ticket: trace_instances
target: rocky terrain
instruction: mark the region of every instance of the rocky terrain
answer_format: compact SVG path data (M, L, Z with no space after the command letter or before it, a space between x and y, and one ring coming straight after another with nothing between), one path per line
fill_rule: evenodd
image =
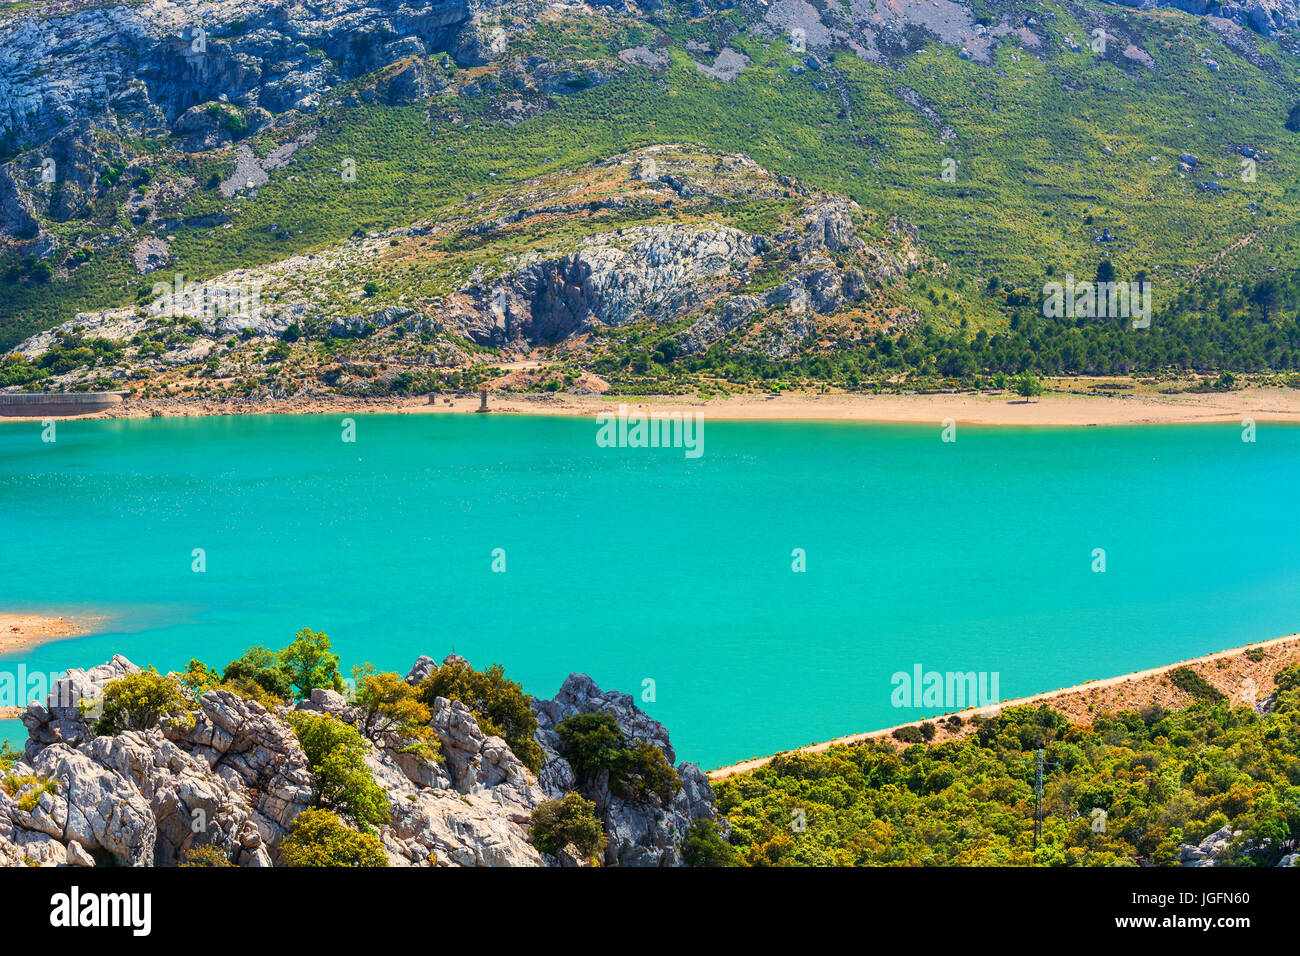
M523 358L537 347L562 345L566 353L598 356L631 325L666 330L665 341L675 354L693 355L732 335L773 356L787 355L842 324L845 311L892 306L891 291L924 261L909 231L891 222L867 243L868 218L854 202L772 174L745 157L668 144L527 182L504 201L465 201L440 220L358 236L345 244L197 283L162 283L149 304L84 314L21 343L15 351L33 363L70 337L111 342L122 351L113 361L98 360L60 373L50 383L66 388L95 382L125 387L139 380L192 387L254 371L286 395L338 387L381 388L403 374L464 364L477 346L490 347L497 356ZM735 227L730 209L740 201L767 203L775 213L762 232ZM322 359L313 342L354 339L357 347ZM299 344L274 350L292 326ZM367 292L366 281L382 275L382 292ZM887 316L885 323L908 322L907 310Z
M484 384L510 363L544 361L550 372L509 376L504 387L593 389L599 380L680 391L671 380L740 356L755 363L819 362L928 323L941 330L1003 331L1048 275L1093 273L1100 258L1159 280L1168 302L1204 271L1251 279L1290 261L1297 107L1297 5L1291 0L1102 3L1097 0L851 0L833 5L794 0L625 0L588 4L534 0L315 0L307 3L54 0L0 9L0 388L120 389L151 396L280 398L321 393L375 397ZM1243 159L1254 163L1250 188L1232 181Z
M0 789L0 864L85 867L100 864L170 867L195 847L208 845L239 866L280 866L280 843L300 813L316 804L318 793L303 750L283 716L226 690L211 690L195 700L188 717L166 718L154 729L96 737L80 703L93 702L106 683L138 669L122 656L88 671L69 670L44 704L32 703L21 717L30 735L23 755L6 779L36 778L47 785ZM543 855L532 845L528 822L540 802L580 790L553 728L568 715L611 713L627 738L651 743L672 763L676 759L665 728L637 709L628 695L602 691L585 675L573 674L552 701L533 701L544 758L540 773L533 775L500 737L485 735L464 703L437 697L430 725L441 747L441 762L416 760L399 741L379 735L365 761L389 800L390 820L377 834L392 866L529 866L586 865L575 854ZM675 767L682 785L666 805L653 796L632 802L613 793L607 777L585 784L581 792L595 803L607 838L605 865L679 866L684 835L692 819L715 817L714 795L703 773L692 763ZM318 689L295 710L330 714L361 727L363 717L336 692ZM435 661L422 656L406 679L414 685L437 669Z

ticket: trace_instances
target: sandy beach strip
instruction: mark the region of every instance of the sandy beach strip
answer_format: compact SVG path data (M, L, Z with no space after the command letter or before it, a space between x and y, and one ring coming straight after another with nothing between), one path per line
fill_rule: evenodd
M104 619L99 617L57 617L0 612L0 655L5 655L55 640L81 636L91 633L97 623Z
M703 399L693 395L636 397L622 396L488 392L490 414L585 416L618 412L621 405L631 414L690 412L718 421L797 421L890 422L941 425L947 418L959 424L1013 426L1089 426L1244 422L1300 422L1300 390L1277 388L1249 388L1227 392L1138 393L1124 396L1053 392L1029 401L1003 393L881 394L819 393L745 394ZM100 412L78 418L126 418L269 414L476 414L481 404L478 395L440 395L431 405L425 396L368 399L326 395L273 400L131 399ZM34 419L8 417L0 421L33 423Z
M1112 713L1156 703L1172 710L1192 704L1193 696L1169 683L1165 676L1178 668L1189 668L1226 695L1234 705L1253 704L1273 693L1273 673L1300 660L1300 633L1217 652L1205 656L1029 696L956 712L964 723L955 731L940 725L941 716L910 720L898 725L795 748L788 752L819 753L836 746L846 746L889 736L900 727L919 725L925 719L934 724L936 732L932 745L973 733L969 720L975 716L991 717L1004 708L1049 703L1075 724L1089 724L1094 713ZM767 755L709 771L707 775L712 782L760 768L774 759ZM1261 660L1255 661L1246 656L1248 651L1260 651Z

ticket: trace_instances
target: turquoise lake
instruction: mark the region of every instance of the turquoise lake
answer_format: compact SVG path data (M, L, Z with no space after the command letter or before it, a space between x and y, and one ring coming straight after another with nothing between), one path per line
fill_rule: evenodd
M304 625L328 632L347 669L363 661L404 672L421 652L440 660L453 649L479 667L497 661L532 694L549 698L573 670L640 699L645 680L653 680L655 701L639 705L669 727L679 757L710 767L936 712L892 707L892 673L913 670L996 672L1005 699L1300 631L1300 427L1260 424L1256 443L1243 443L1238 425L1052 429L961 427L956 443L943 443L937 426L706 422L704 456L688 459L681 449L600 449L593 418L423 415L356 417L356 443L343 443L340 415L60 422L55 443L42 443L40 422L0 424L0 609L111 615L103 633L47 645L0 660L0 670L54 671L100 663L116 652L165 671L196 657L219 666L251 644L282 646ZM493 573L493 549L505 549L506 573ZM1106 573L1092 571L1095 548L1105 548ZM195 548L206 552L206 573L191 570ZM791 571L796 547L806 552L806 572ZM23 729L11 720L0 734L15 740Z

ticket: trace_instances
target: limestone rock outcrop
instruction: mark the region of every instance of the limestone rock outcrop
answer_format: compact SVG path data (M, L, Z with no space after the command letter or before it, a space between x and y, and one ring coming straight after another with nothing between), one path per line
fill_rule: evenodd
M632 802L614 793L606 772L601 774L582 788L583 795L595 802L608 840L604 858L607 865L668 866L681 863L681 848L691 822L698 818L715 819L715 797L704 773L694 764L683 762L675 766L682 787L665 806L655 797ZM615 691L603 692L587 674L571 674L552 701L535 701L534 708L539 726L536 738L543 748L545 760L540 779L549 796L556 797L577 788L573 768L563 755L563 745L555 728L566 718L576 714L607 713L613 717L626 741L646 741L661 750L670 765L676 761L666 728L637 708L629 695Z
M63 674L44 703L31 703L22 717L29 734L23 757L8 770L0 793L0 865L91 866L102 863L136 866L176 866L193 847L208 846L239 866L281 866L281 843L300 813L318 803L310 765L282 707L277 713L227 690L210 690L196 698L186 713L161 719L156 726L105 736L96 734L97 704L107 683L139 670L131 661L118 655L106 664ZM636 708L629 696L600 690L588 677L575 673L552 701L533 701L544 758L540 774L534 775L502 738L483 732L473 712L460 700L435 697L429 727L440 748L440 760L430 760L334 690L318 689L293 706L298 712L326 714L353 725L374 745L364 758L376 782L388 797L390 820L377 831L392 866L502 866L585 865L570 850L546 857L532 845L530 818L539 804L578 788L554 727L569 714L609 710L629 739L648 741L676 760L665 728ZM682 839L693 818L714 816L713 793L695 765L679 764L682 788L665 807L655 799L635 803L618 798L605 782L586 786L586 795L596 800L609 840L605 863L627 865L679 865ZM416 686L438 670L432 658L420 657L405 680Z

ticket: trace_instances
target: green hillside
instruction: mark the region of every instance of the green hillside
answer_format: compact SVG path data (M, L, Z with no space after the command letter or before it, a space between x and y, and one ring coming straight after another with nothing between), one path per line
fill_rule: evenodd
M844 49L823 56L821 68L791 72L805 57L740 9L694 18L677 6L653 21L603 16L544 20L512 36L508 57L487 67L462 69L443 56L429 61L444 88L426 100L389 106L354 95L377 82L374 74L334 91L319 113L286 118L247 141L261 157L307 132L315 135L251 197L223 198L214 185L234 168L234 149L182 154L169 140L122 139L125 169L85 217L46 224L70 255L49 278L15 251L1 258L0 348L70 318L78 310L130 304L155 280L133 269L129 251L138 234L124 201L141 180L189 182L166 215L185 222L228 216L226 227L203 224L173 229L171 272L196 280L342 242L351 234L437 218L473 192L490 200L545 172L573 168L647 145L681 142L748 156L770 171L857 200L880 235L893 218L917 226L920 244L932 258L928 279L906 292L938 330L970 337L1034 315L1044 280L1071 274L1089 278L1108 259L1120 279L1150 278L1158 314L1199 280L1227 280L1227 286L1198 286L1207 314L1251 308L1240 288L1279 270L1288 281L1297 264L1300 163L1296 133L1284 127L1300 84L1296 60L1275 42L1254 36L1249 50L1231 46L1203 19L1174 11L1140 12L1103 5L1047 2L1041 5L982 4L983 17L1034 15L1048 24L1038 50L1004 39L990 65L964 60L955 48L917 31L915 49L894 50L883 62L869 62ZM530 57L567 65L578 78L556 93L517 89L518 64ZM724 46L750 62L729 82L700 72ZM1295 368L1300 359L1293 333L1286 330L1267 367ZM663 70L625 62L618 53L641 46L668 58ZM1099 16L1112 36L1104 57L1090 50L1085 39ZM959 376L995 370L977 356L940 371ZM112 232L124 241L78 253L94 236ZM1230 367L1257 365L1201 350L1205 362ZM1243 182L1243 145L1257 158L1254 182ZM946 159L958 161L955 183L940 178ZM1200 163L1180 174L1180 155L1193 154ZM356 181L344 183L340 170L355 161ZM1068 33L1085 41L1077 52L1064 39ZM854 367L868 375L877 362L862 360ZM1162 346L1154 362L1179 354Z
M1049 707L1011 707L964 737L930 747L882 741L815 754L781 753L763 768L716 783L720 811L731 823L729 844L697 832L699 858L716 864L800 866L857 865L1175 865L1183 861L1182 844L1194 845L1226 827L1227 841L1214 865L1273 866L1300 831L1300 674L1294 665L1276 675L1279 692L1275 705L1264 715L1222 702L1204 702L1173 712L1155 705L1140 710L1097 715L1088 727L1074 726ZM1042 838L1034 849L1034 751L1042 747L1046 758Z

